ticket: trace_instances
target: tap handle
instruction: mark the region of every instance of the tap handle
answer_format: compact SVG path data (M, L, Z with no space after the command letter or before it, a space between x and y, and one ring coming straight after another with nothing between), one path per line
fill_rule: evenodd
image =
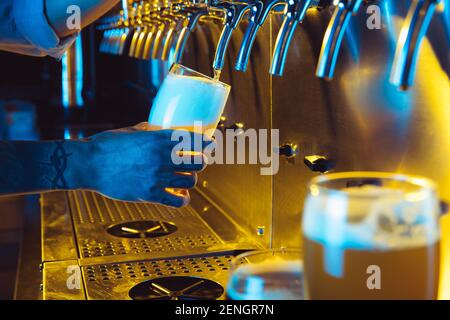
M146 37L144 46L142 54L142 59L147 60L151 59L152 47L155 35L155 32L157 29L155 25L152 25L150 30Z
M233 31L234 30L230 24L225 24L225 25L220 36L219 41L217 46L213 63L213 68L216 70L222 70L224 66L225 57L227 48L232 35Z
M390 82L404 90L408 89L413 84L418 54L420 49L421 43L426 34L434 13L436 6L442 0L413 0L412 4L407 15L400 33L395 54L394 60L390 77Z
M191 29L187 27L183 27L178 37L175 48L173 56L173 59L174 63L180 63L181 61L185 46L189 37L191 30Z
M157 31L153 42L152 53L151 58L154 59L158 59L159 57L159 53L162 40L164 32L165 26L164 22L163 24L162 22L159 26Z
M284 70L285 62L289 47L295 30L299 22L302 22L306 14L307 9L311 6L312 0L297 0L294 2L290 2L287 9L281 28L277 36L275 47L271 63L270 70L270 74L278 76L282 76Z
M224 66L225 57L227 48L233 32L236 28L242 19L245 14L251 7L251 5L246 3L240 3L220 2L215 5L214 8L224 10L225 14L225 20L223 29L218 42L213 63L214 70L222 70Z
M106 51L107 44L110 38L110 30L107 29L103 31L103 34L102 39L100 43L99 50L101 53L105 53Z
M207 7L203 7L201 8L188 8L184 9L187 15L186 24L185 26L190 29L190 32L194 30L200 18L209 14L209 11Z
M121 0L121 3L123 12L123 16L124 20L128 20L129 16L128 5L128 0Z
M352 15L357 13L363 0L341 0L337 2L333 15L326 31L322 46L316 71L316 75L321 78L333 79L335 68L343 37L346 31Z
M168 60L170 52L170 50L174 35L175 31L174 27L170 28L166 35L161 55L161 60L166 61Z
M185 12L187 15L184 25L177 40L174 52L173 59L174 63L180 63L182 58L185 46L189 37L191 33L195 28L200 18L209 14L208 8L206 7L200 9L196 8L185 8Z
M235 69L239 71L246 71L247 66L251 51L259 28L263 25L269 14L272 9L281 5L285 5L286 0L269 0L264 2L260 1L257 1L252 4L250 16L250 21L240 47L237 60L235 65Z
M260 27L258 23L251 19L247 28L238 53L238 57L235 65L235 69L239 71L246 71L251 51L254 42L256 38L256 35Z
M145 43L145 40L148 34L149 30L148 26L144 28L143 28L140 33L138 38L134 54L134 56L132 57L140 59L141 58Z
M298 24L297 20L291 18L285 17L282 25L277 37L273 54L270 69L270 74L278 76L282 76L283 74L286 58L288 51L289 46L295 30Z
M134 30L133 34L129 50L129 57L133 57L136 50L138 39L141 31L139 26Z
M131 28L127 27L122 31L118 32L120 34L118 35L119 39L118 45L116 48L116 54L122 55L125 49L125 46L127 42L127 38L128 39L131 32Z

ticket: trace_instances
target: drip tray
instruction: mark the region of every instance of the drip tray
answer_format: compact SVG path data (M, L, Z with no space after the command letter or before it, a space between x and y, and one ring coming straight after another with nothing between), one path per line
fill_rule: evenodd
M235 231L231 239L219 235L204 218L209 215L213 223L227 232L232 232L237 229L219 212L214 212L210 205L201 203L200 199L191 203L196 203L201 208L209 208L210 212L198 211L192 206L176 209L160 205L148 203L130 203L112 200L97 194L86 191L72 191L67 193L68 206L72 219L80 265L92 265L131 261L168 258L176 256L199 255L209 252L224 252L232 250L253 248L254 244L248 242L246 237Z
M161 300L169 300L224 299L224 291L228 275L230 263L235 254L229 255L221 255L197 257L191 257L121 263L117 263L82 267L82 271L87 299L100 300L110 299Z
M180 209L176 209L149 203L129 203L112 200L91 192L85 191L56 192L43 195L41 200L42 210L42 239L43 295L45 299L77 299L81 297L92 300L161 299L223 299L230 262L236 254L261 247L233 221L228 216L208 202L207 198L193 190L191 205ZM69 290L67 274L77 269L81 272L83 283L79 290Z

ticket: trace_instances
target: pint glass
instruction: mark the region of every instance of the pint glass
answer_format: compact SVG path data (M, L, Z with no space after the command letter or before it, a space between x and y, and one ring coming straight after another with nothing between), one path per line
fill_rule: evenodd
M173 64L167 76L163 82L157 94L153 103L148 122L153 130L170 129L182 129L211 136L219 121L225 106L230 90L230 86L226 84L183 66L178 64Z
M438 289L440 231L438 219L440 210L435 185L427 179L397 174L362 172L323 175L314 179L309 186L309 194L305 203L303 221L305 284L307 297L311 299L436 299Z

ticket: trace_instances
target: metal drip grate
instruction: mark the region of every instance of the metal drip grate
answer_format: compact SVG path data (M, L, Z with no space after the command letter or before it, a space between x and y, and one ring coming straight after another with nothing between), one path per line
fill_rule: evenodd
M127 262L85 266L81 267L85 283L87 299L131 299L130 294L130 290L137 285L147 281L169 277L186 277L202 278L211 285L210 281L218 284L223 287L227 281L230 263L234 256L232 255L218 255L211 256L175 258L156 260L148 260L136 262ZM214 286L205 291L215 292L216 296L219 292L219 286ZM168 290L176 290L177 288L166 283ZM137 295L142 291L138 290ZM181 285L185 282L181 281Z
M193 258L172 259L148 261L103 265L90 266L84 267L85 276L88 282L100 281L100 282L141 278L180 275L204 273L211 273L223 271L227 271L233 257L228 255L226 256L220 256Z
M144 220L170 220L174 218L184 218L196 215L189 207L179 209L175 209L160 205L148 203L138 203L124 202L112 200L95 193L87 191L73 191L69 193L69 199L75 208L73 216L75 224L98 223L116 223L125 221Z
M217 238L210 234L205 235L189 236L176 236L156 238L122 240L95 242L86 242L81 247L81 254L83 258L97 257L130 254L137 254L185 249L189 249L206 246L211 246L219 244L219 242Z
M129 203L108 199L100 195L86 191L70 191L68 195L78 245L79 257L83 259L96 258L101 258L102 262L115 262L115 256L121 255L119 262L127 259L126 255L130 256L129 260L133 260L138 254L146 257L151 254L150 258L164 258L169 255L178 255L183 252L199 251L198 248L206 248L219 245L223 242L201 218L199 214L190 206L179 209L174 209L160 205L148 203Z

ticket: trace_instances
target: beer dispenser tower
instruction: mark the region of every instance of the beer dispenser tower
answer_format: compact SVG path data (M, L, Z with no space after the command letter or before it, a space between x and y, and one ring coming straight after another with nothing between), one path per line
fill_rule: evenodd
M280 129L280 160L278 174L261 176L259 165L217 165L209 167L201 174L189 207L177 210L151 204L130 204L110 200L88 192L80 191L43 195L43 298L91 299L130 298L130 290L143 281L171 275L198 276L223 286L227 275L227 263L238 252L260 248L301 247L301 221L303 204L309 179L326 172L353 171L382 171L421 175L438 182L443 203L450 201L450 84L449 80L450 4L449 0L292 0L212 0L207 2L189 1L128 1L101 21L97 26L102 35L99 50L103 53L147 61L156 87L175 61L206 74L212 74L212 67L221 71L221 80L233 87L219 128ZM449 298L450 278L450 220L443 215L443 265L441 277L441 298ZM56 275L69 266L77 266L84 280L80 291L65 290L66 283ZM157 227L164 236L156 236L147 230ZM220 298L224 293L215 287L210 290Z

